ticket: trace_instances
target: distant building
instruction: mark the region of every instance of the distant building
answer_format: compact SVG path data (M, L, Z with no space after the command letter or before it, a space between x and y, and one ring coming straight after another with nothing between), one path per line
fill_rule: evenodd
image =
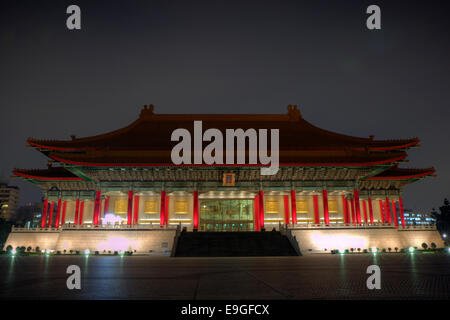
M404 212L405 225L418 225L416 226L425 225L435 225L436 221L436 219L432 217L430 213L426 212L419 212L407 209L405 209ZM400 216L399 219L399 224L400 222Z
M14 213L18 206L19 196L19 188L16 186L11 186L4 183L0 183L0 218L4 219L10 222L14 214Z

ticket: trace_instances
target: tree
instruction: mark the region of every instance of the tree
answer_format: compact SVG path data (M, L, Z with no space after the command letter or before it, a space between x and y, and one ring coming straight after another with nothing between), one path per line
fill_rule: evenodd
M450 202L446 197L444 200L444 205L440 207L439 208L439 213L433 208L431 213L432 217L436 219L436 225L438 230L441 234L446 233L448 234L450 230Z
M2 248L5 244L12 227L12 222L9 222L4 219L0 219L0 248ZM0 206L1 208L1 204L0 202Z
M437 247L437 246L433 241L431 244L431 247L434 251Z
M428 247L429 246L425 243L422 243L422 247L425 251Z

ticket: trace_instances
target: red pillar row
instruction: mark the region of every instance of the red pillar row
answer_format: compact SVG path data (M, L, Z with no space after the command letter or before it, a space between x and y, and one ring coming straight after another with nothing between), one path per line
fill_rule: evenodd
M404 229L405 226L404 212L403 201L401 197L399 197L399 198L399 204L400 214L401 222Z
M134 205L133 207L134 209L133 224L138 224L139 205L139 201L140 197L137 195L135 196L134 197Z
M314 212L315 222L315 224L320 224L319 210L318 201L318 195L313 195Z
M373 211L372 202L371 198L368 198L369 214L370 219L370 223L374 224L373 223Z
M168 224L169 218L168 220L169 212L169 196L166 195L165 202L165 224L168 225Z
M164 226L165 224L165 215L166 197L166 193L163 189L161 192L160 199L160 226ZM195 197L194 199L194 217L195 215Z
M354 199L356 214L356 220L359 225L361 222L361 216L360 207L359 194L358 190L355 189L354 192Z
M367 210L367 204L366 200L363 200L363 206L364 222L367 223L368 223Z
M392 223L392 221L390 209L390 202L388 197L386 197L385 204L386 209L385 212L385 218L386 222L391 223Z
M131 189L128 193L128 202L127 219L127 224L130 225L132 224L132 213L133 201L132 203L133 197L133 192Z
M329 214L328 203L327 190L324 189L322 192L323 205L324 213L324 223L327 225L329 225Z
M254 199L254 230L256 231L260 231L260 227L259 218L260 214L259 207L259 195L256 195Z
M193 216L193 224L194 230L198 230L199 222L199 205L198 196L198 192L196 189L193 193L193 207L194 211Z
M264 227L264 195L263 190L260 190L259 193L259 198L260 202L259 207L259 218L260 228L263 229Z
M66 209L67 205L67 201L64 201L63 204L62 214L61 225L64 225L65 221Z
M48 223L48 227L51 227L52 225L53 211L54 205L54 201L52 201L50 205L49 214L48 212L49 216Z
M61 208L62 202L62 200L60 199L58 199L57 204L57 210L55 222L55 227L57 228L59 227L61 211L62 207Z
M83 220L84 206L84 201L81 201L80 206L79 219L78 223L79 221L79 225L82 225L83 224Z
M289 209L289 195L285 195L283 196L284 200L284 206L285 220L285 224L288 225L290 220Z
M78 225L79 221L79 215L80 203L80 199L76 199L75 212L75 216L74 221L75 225Z
M41 223L41 228L45 228L46 224L47 217L48 203L48 199L44 199L44 203L43 207Z
M397 217L396 213L395 200L392 200L392 210L394 222L395 227L398 228L398 224Z
M94 206L93 223L94 225L98 225L99 223L99 219L101 211L101 191L99 190L97 190L95 195Z
M295 226L297 223L297 217L296 200L296 195L295 190L291 190L291 206L292 218L292 222Z

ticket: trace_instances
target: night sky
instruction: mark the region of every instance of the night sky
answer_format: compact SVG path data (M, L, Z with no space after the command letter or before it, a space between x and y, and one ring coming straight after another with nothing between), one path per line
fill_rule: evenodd
M444 1L230 1L1 1L0 8L0 174L9 180L13 168L45 168L47 161L43 155L26 145L26 138L69 139L72 133L80 137L103 133L124 127L136 119L144 104L155 104L155 113L285 113L287 104L297 104L306 120L322 128L350 135L366 137L374 134L376 139L421 138L421 147L409 151L410 167L436 167L438 177L425 179L405 188L405 207L426 211L441 204L444 197L450 197L449 186L450 177L449 122L450 80L449 5ZM366 28L366 7L371 4L379 4L382 12L382 30L371 31ZM79 5L82 12L82 30L70 32L66 27L66 8L71 4ZM10 179L10 183L21 187L21 203L40 200L41 194L38 188L19 179Z

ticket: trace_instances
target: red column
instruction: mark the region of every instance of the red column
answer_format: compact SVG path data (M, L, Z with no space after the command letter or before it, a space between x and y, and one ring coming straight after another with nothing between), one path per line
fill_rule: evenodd
M161 203L160 210L160 226L164 226L165 224L165 211L166 201L166 197L165 195L166 193L163 189L161 192L160 199ZM194 205L195 207L195 204ZM195 209L194 210L195 212Z
M354 197L350 200L351 202L351 207L352 219L352 223L355 224L356 224L357 221L356 220L355 204L355 200Z
M81 199L76 199L75 211L75 215L74 220L75 225L78 225L79 216L80 200Z
M50 205L49 213L48 226L49 227L53 226L52 225L53 211L54 205L54 201L52 201Z
M372 202L371 198L368 198L369 214L370 219L370 223L373 224L373 211Z
M43 211L42 213L41 228L45 228L46 224L47 217L48 203L48 199L44 199Z
M360 207L359 194L358 190L355 189L354 192L354 199L355 204L356 214L357 223L360 224L361 222L361 216Z
M384 213L384 209L383 200L380 199L379 202L380 206L380 210L381 222L384 223L385 221Z
M134 207L133 205L134 213L134 219L133 224L138 224L138 220L139 206L139 201L140 197L137 195L135 196L134 197Z
M288 225L290 220L289 209L289 197L288 195L284 195L284 206L285 220L285 224Z
M259 198L260 202L259 207L260 214L259 216L260 228L263 229L264 227L264 195L263 190L260 190L259 193Z
M128 193L128 202L127 219L127 224L130 225L132 224L132 210L133 202L132 204L133 196L133 192L131 189Z
M61 222L61 226L64 225L65 221L66 210L67 202L68 201L64 201L63 203L62 216Z
M323 199L324 217L324 221L326 225L329 225L329 216L328 203L327 190L324 189L322 192Z
M295 190L291 190L291 208L292 222L295 226L297 223L297 219L296 202L296 195Z
M259 195L256 195L254 199L254 215L255 215L254 219L255 223L254 228L255 231L260 231L259 214L260 214L259 209Z
M96 192L94 204L94 208L93 223L94 225L98 225L99 223L99 218L101 210L101 192L102 191L98 190Z
M395 200L392 200L392 210L394 222L395 227L398 228L398 222L396 213Z
M107 196L105 200L104 207L104 217L108 212L109 210L109 206L110 196Z
M80 205L79 220L79 225L82 225L83 224L83 220L84 206L84 201L81 201Z
M403 228L405 228L405 227L404 210L402 198L400 196L399 199L399 203L400 215Z
M315 224L320 224L319 210L318 201L318 195L313 195L314 212L315 222Z
M363 209L364 219L365 223L368 223L367 210L367 205L366 200L363 200Z
M388 223L392 223L392 221L390 209L390 202L388 197L386 197L385 206L386 204L386 209L385 213L386 219Z
M345 195L342 195L343 213L344 211L344 223L348 223L347 208L346 204L346 200Z
M58 228L59 226L61 212L62 206L61 208L62 200L60 199L58 199L57 206L57 211L55 223L55 227Z
M193 217L193 226L195 230L198 230L199 222L199 207L198 192L196 189L193 193L193 210L194 208Z
M169 196L166 195L165 202L165 224L168 225L168 224L169 218L168 220L169 212Z

